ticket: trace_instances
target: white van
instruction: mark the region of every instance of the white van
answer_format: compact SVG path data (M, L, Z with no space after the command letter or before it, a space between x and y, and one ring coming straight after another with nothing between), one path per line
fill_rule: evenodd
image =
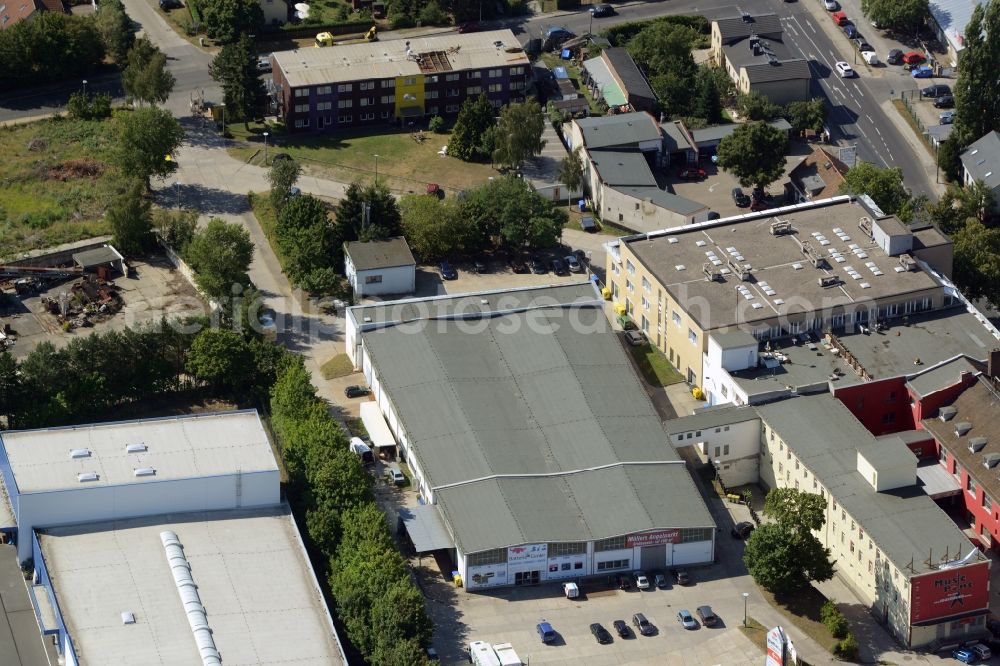
M573 582L568 582L563 584L564 593L566 598L573 599L579 597L579 588L577 584Z
M982 643L978 643L970 647L973 653L977 656L982 660L988 660L992 658L992 653L990 648L986 645Z
M474 641L469 644L469 659L475 666L503 666L493 648L490 644L484 641Z

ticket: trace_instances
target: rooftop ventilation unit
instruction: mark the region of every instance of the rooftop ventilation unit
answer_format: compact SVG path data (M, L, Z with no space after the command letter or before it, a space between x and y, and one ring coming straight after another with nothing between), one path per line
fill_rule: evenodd
M972 422L957 422L955 425L955 430L956 436L961 437L967 434L972 428Z
M812 245L809 241L804 241L802 244L801 249L803 253L810 261L814 268L820 268L826 265L826 260Z
M752 276L750 264L743 264L736 261L732 258L729 258L728 263L734 273L743 281L750 281Z
M88 449L82 448L80 449L72 449L70 452L70 457L74 459L87 458L91 456L91 451Z
M824 276L819 278L818 281L819 286L823 288L828 288L836 286L840 284L841 282L838 276L834 275Z
M741 13L742 23L753 23L753 17L749 12L743 11Z
M975 437L969 439L969 450L973 453L977 453L982 450L986 446L987 440L985 437Z
M791 221L777 219L770 224L770 234L774 236L779 236L789 234L793 232Z
M991 469L997 466L1000 462L1000 453L991 453L984 456L984 466Z
M904 253L899 256L899 265L907 271L913 272L918 270L918 265L915 259L909 254Z
M222 666L221 656L215 646L212 630L208 623L206 612L201 602L197 586L193 580L189 563L177 535L171 531L162 531L160 537L177 589L204 666Z
M946 406L939 409L939 418L942 422L946 422L952 420L956 416L958 411L956 407L952 406Z
M99 475L95 472L84 472L78 474L78 482L90 482L99 480Z
M705 263L703 266L703 272L706 276L706 280L710 282L719 282L724 281L723 275L720 270L715 267L712 263Z
M143 443L135 443L133 444L128 444L126 448L127 453L140 453L148 451L148 446Z
M142 467L140 468L134 468L133 472L136 477L150 476L154 476L156 472L154 468L148 467Z
M873 232L873 220L869 217L866 216L859 219L859 229L864 233L871 239Z
M123 625L128 625L135 624L136 620L134 614L131 612L122 612L121 617Z

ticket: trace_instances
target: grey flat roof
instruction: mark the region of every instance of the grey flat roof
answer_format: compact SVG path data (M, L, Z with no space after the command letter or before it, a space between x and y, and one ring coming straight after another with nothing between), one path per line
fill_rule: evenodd
M904 575L911 576L931 571L924 562L930 549L938 559L947 550L954 555L956 547L973 548L964 534L915 481L915 485L877 493L857 471L857 450L879 445L872 434L868 432L839 400L827 394L779 401L756 408L764 422L774 429L809 471L813 473L826 489L864 529L866 535ZM900 441L883 443L899 451ZM915 571L910 571L911 560Z
M559 304L582 303L599 303L603 300L593 282L583 281L577 283L554 285L544 285L527 288L494 290L428 298L413 298L353 307L349 310L360 326L375 325L396 322L410 322L484 313L551 307Z
M16 431L0 432L0 443L6 451L17 486L16 492L24 493L141 483L242 472L277 471L278 467L268 439L256 410L237 411ZM76 475L87 472L98 472L99 479L81 483ZM141 467L153 467L156 474L136 477L134 470ZM129 454L125 448L132 444L144 444L148 450ZM88 450L90 455L75 458L70 455L72 450Z
M960 494L962 490L958 480L951 474L936 460L929 460L917 466L917 476L923 487L924 492L933 499L938 499Z
M412 36L402 39L336 45L332 48L317 48L309 47L272 53L272 58L285 77L290 88L338 82L376 80L406 76L443 75L448 72L495 67L518 66L530 67L530 63L517 38L510 29L496 30L464 34L452 31L430 36ZM422 73L420 63L407 56L407 43L413 55L434 54L448 64L447 68ZM501 47L495 46L494 42L501 42Z
M933 435L929 432L925 430L907 430L876 437L877 441L896 439L902 440L905 444L913 444L926 441L933 439Z
M961 155L962 164L973 180L982 180L991 190L1000 187L1000 133L994 130L972 143Z
M647 199L652 203L657 206L678 214L688 216L708 209L708 205L662 190L655 186L636 187L624 186L615 186L614 189L636 198Z
M721 349L728 349L757 344L757 339L750 333L741 329L732 329L723 331L712 331L711 338L715 340L719 345Z
M369 241L353 241L345 244L345 250L350 257L356 271L390 268L404 266L415 266L416 262L405 239L401 237L396 237L385 240Z
M55 661L56 656L47 637L43 640L17 555L16 545L0 545L0 653L4 666L48 666ZM46 651L52 649L52 661L46 656Z
M471 552L542 540L553 540L561 525L585 521L586 529L573 530L569 541L609 537L647 529L712 523L698 492L671 498L668 510L637 523L620 520L624 514L648 515L640 504L660 501L622 485L643 471L613 471L622 463L651 464L660 485L685 486L691 481L683 464L659 465L679 459L617 336L613 334L600 301L585 305L541 307L474 320L440 320L431 325L402 325L366 330L361 336L383 389L389 396L413 452L462 552ZM600 490L588 490L587 484L576 485L582 470L597 469ZM527 502L526 498L548 498L571 486L575 494L552 504ZM616 506L601 500L611 492L624 499ZM473 519L465 517L473 504L478 507Z
M661 136L661 130L655 119L649 114L645 112L632 113L603 116L596 116L575 120L581 129L585 145L590 150L618 146L625 146L647 141L659 140Z
M614 187L623 186L637 186L657 188L657 184L644 154L638 151L628 151L594 150L589 153L593 165L604 184Z
M752 33L762 36L780 35L782 31L780 17L773 13L754 15L750 15L750 21L745 21L740 14L736 12L736 16L715 19L714 21L718 26L723 42L727 42L731 40L748 37Z
M733 133L741 124L722 124L703 128L690 130L696 144L711 143L716 143L727 136ZM781 118L769 122L768 124L784 131L789 131L792 127L785 118Z
M425 504L412 507L404 507L398 510L398 518L402 521L417 553L424 553L440 549L448 549L453 548L455 544L444 523L436 506L431 504Z
M751 420L758 420L759 416L753 408L748 406L723 406L705 409L692 415L666 421L665 426L668 434L673 436L679 433L702 430L706 430Z
M973 375L981 372L967 357L963 356L954 360L947 362L909 379L907 385L918 397L922 397L959 383L964 372Z
M198 664L201 659L159 535L164 530L174 531L183 546L217 647L225 663L275 666L292 663L310 666L344 664L333 624L287 506L262 509L178 514L39 530L40 545L66 626L74 641L81 666L112 664ZM124 626L120 613L133 612L137 623Z
M702 306L688 310L703 330L731 327L751 328L755 323L772 321L781 316L800 314L806 310L853 308L892 296L939 294L941 287L933 277L921 270L897 272L899 261L872 244L858 228L859 219L868 213L857 204L846 200L823 200L810 204L802 204L784 212L719 220L658 232L655 236L630 237L621 240L677 301L684 303L700 302ZM741 284L735 273L725 274L722 281L707 281L701 267L711 260L710 251L720 263L716 268L729 270L726 264L729 259L751 267L753 281L741 283L753 295L752 299L737 298L736 286ZM829 268L814 268L801 249L802 241L809 241L817 251L829 258ZM782 236L770 235L770 224L777 219L791 222L795 233ZM820 286L818 279L832 275L841 277L841 284L828 288ZM835 261L830 251L839 251L846 260L842 263ZM848 266L857 271L860 279L852 279L847 272ZM769 295L762 289L763 282L775 293ZM839 229L849 240L842 240L833 229ZM868 266L869 262L882 274L877 276ZM855 254L851 244L864 253L864 257Z
M835 388L860 383L861 379L840 357L831 353L821 344L811 345L797 344L789 338L770 341L772 352L786 357L789 361L768 367L764 364L765 352L759 354L760 363L757 367L729 373L736 384L746 393L751 402L758 402L774 397L784 396L790 393L789 386L801 394L827 391L832 381ZM835 376L835 370L843 374Z
M602 55L621 81L625 88L624 92L627 96L632 95L651 99L655 99L655 95L648 83L629 53L625 48L607 48L603 50Z
M102 247L72 254L72 258L75 263L84 268L102 265L122 260L123 258L121 254L111 246L107 245Z

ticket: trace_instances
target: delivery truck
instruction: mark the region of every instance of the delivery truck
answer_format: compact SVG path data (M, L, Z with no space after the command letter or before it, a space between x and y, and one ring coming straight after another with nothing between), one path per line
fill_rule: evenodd
M493 648L490 644L484 641L474 641L469 644L469 658L472 664L476 666L502 666L501 662Z
M504 643L492 645L501 666L523 666L523 663L510 643Z

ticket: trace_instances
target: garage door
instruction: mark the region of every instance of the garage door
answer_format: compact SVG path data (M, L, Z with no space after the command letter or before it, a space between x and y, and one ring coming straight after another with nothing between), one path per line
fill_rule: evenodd
M641 569L645 571L651 571L665 568L666 564L666 545L658 545L656 546L647 546L642 548L640 557Z

